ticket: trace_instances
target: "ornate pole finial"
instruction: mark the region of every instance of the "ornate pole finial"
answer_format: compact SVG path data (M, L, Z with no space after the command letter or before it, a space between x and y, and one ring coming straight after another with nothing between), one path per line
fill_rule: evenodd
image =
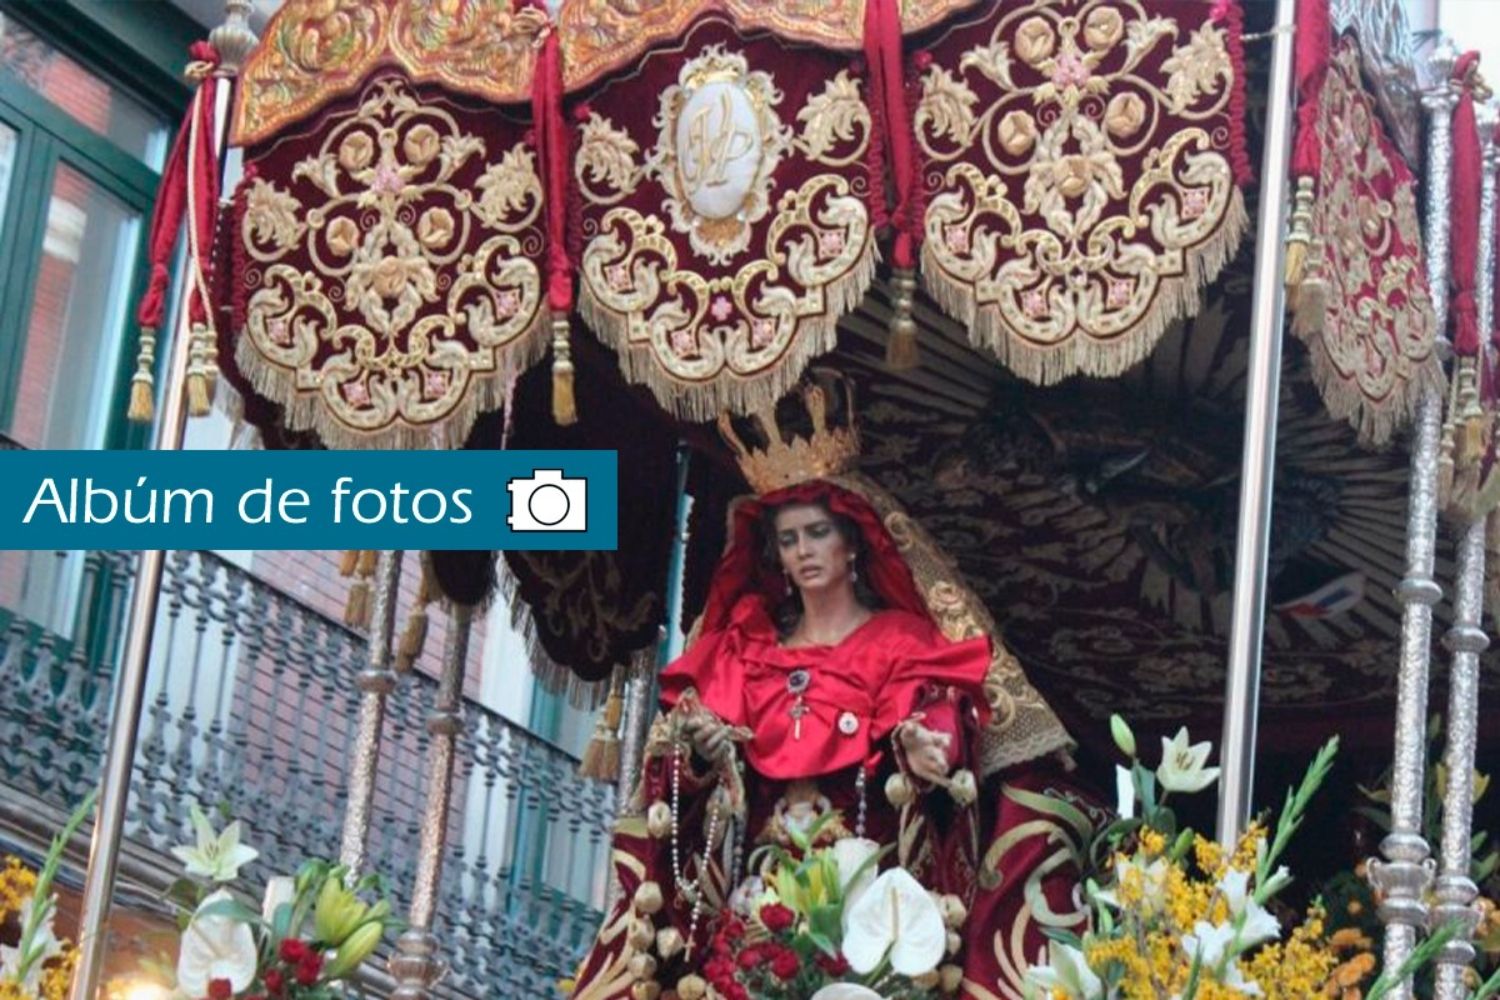
M246 58L258 43L259 39L250 26L250 14L253 8L252 0L225 0L226 13L224 22L210 32L209 40L221 56L218 72L221 76L228 77L237 75Z

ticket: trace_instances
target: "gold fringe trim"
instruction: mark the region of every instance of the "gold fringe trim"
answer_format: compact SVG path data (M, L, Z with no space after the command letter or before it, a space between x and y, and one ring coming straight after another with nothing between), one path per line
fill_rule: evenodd
M650 346L631 342L629 317L606 306L594 296L588 282L581 282L579 312L587 324L617 355L626 381L647 386L664 409L682 419L696 422L714 419L725 409L742 416L775 403L796 384L812 360L835 349L839 321L860 304L873 281L879 255L873 236L867 236L864 249L846 274L822 286L825 312L800 319L786 351L771 365L750 375L722 370L703 383L687 382L665 371Z
M1307 347L1312 377L1327 410L1335 419L1347 421L1356 431L1362 444L1380 447L1413 418L1422 396L1429 392L1442 392L1445 381L1442 365L1435 351L1413 369L1411 376L1385 399L1371 399L1360 390L1358 382L1347 377L1335 363L1322 337L1325 330L1326 307L1317 294L1301 294L1293 310L1291 330Z
M510 374L528 369L546 353L548 340L538 335L543 325L544 310L540 310L531 324L499 354L497 366L492 372L470 372L471 383L465 400L456 406L444 420L429 426L413 426L403 421L374 431L353 427L332 415L319 390L314 392L298 388L294 372L267 360L242 333L236 338L235 361L239 371L257 394L283 407L283 420L290 431L313 430L330 449L423 450L437 448L457 449L463 445L479 414L496 410L506 402L506 389Z
M1237 187L1232 193L1220 231L1200 245L1183 251L1187 273L1163 279L1156 293L1156 300L1138 322L1133 334L1102 342L1077 333L1054 346L1037 346L1013 334L996 309L987 304L981 309L972 283L950 277L942 268L930 243L924 244L922 276L924 288L946 313L968 326L971 344L988 349L1017 376L1038 385L1051 385L1076 374L1107 378L1121 375L1147 357L1174 321L1195 314L1200 306L1202 288L1213 281L1237 251L1249 225L1242 192Z

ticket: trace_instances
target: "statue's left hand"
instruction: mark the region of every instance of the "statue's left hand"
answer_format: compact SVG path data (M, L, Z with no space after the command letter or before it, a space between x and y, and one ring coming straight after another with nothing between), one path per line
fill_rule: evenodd
M948 750L952 745L953 734L931 730L915 718L902 724L899 730L899 736L911 771L919 778L934 783L946 782L950 769Z

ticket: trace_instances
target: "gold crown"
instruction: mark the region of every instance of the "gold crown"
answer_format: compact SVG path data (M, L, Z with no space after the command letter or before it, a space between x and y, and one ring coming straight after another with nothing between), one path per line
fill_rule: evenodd
M783 433L776 416L776 405L773 401L751 412L751 416L758 423L767 443L763 448L752 448L735 432L729 413L722 413L718 420L720 434L735 454L739 467L754 492L760 495L785 487L846 472L857 464L860 452L858 433L854 421L852 384L846 379L832 372L824 375L845 398L846 427L832 428L828 427L830 414L828 390L816 382L808 380L798 390L813 427L811 437Z

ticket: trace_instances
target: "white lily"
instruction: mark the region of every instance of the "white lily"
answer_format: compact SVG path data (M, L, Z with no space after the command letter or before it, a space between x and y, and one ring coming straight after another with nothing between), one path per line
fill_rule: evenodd
M196 845L176 845L169 850L182 862L188 875L197 875L218 882L228 882L236 878L240 867L254 860L259 855L256 850L240 842L240 822L233 822L221 833L215 833L206 815L197 806L191 806L190 817L196 833Z
M262 919L268 924L273 923L277 910L281 905L294 903L296 896L295 878L288 876L274 876L268 880L262 904Z
M228 979L234 992L238 993L252 984L257 968L257 952L251 926L226 915L205 915L202 910L212 904L232 898L227 891L221 889L206 898L184 932L181 940L177 972L178 986L190 997L206 997L209 983L216 979Z
M1208 741L1190 745L1188 731L1184 725L1170 741L1162 737L1162 760L1156 771L1158 780L1164 790L1174 792L1194 793L1202 790L1215 782L1221 770L1216 767L1204 767L1213 745Z
M887 1000L884 996L863 985L851 983L834 983L825 986L812 995L811 1000Z
M860 975L870 974L888 955L893 971L914 978L934 970L944 958L947 934L939 905L910 873L900 868L892 868L881 874L846 913L846 927L842 951L851 968Z
M1249 890L1250 872L1229 871L1219 882L1217 887L1226 899L1232 919L1240 923L1237 943L1240 950L1280 937L1280 924L1274 916L1255 901Z
M840 889L843 895L845 913L847 914L861 895L873 884L878 874L878 865L865 863L879 852L879 844L867 838L847 837L836 842L832 848L834 859L837 865Z
M1262 991L1256 982L1245 979L1237 961L1240 939L1232 921L1215 925L1199 920L1194 926L1194 933L1182 936L1182 947L1189 957L1198 957L1204 974L1213 976L1225 985L1251 995L1261 995Z
M1120 819L1131 819L1135 817L1136 795L1132 772L1117 764L1115 768L1116 776L1117 814Z
M1141 888L1141 907L1148 914L1159 913L1164 906L1169 865L1166 859L1159 857L1147 864L1137 857L1133 856L1116 865L1116 885L1123 883L1127 872L1132 870L1139 873ZM1116 889L1094 892L1094 898L1117 909L1121 908Z
M1049 958L1047 966L1030 966L1026 974L1026 988L1029 996L1036 996L1037 987L1045 991L1042 996L1051 999L1060 991L1070 1000L1102 1000L1104 993L1103 981L1088 967L1085 957L1080 950L1069 945L1054 941L1049 943Z
M38 924L28 942L20 942L14 947L0 945L0 981L19 985L23 994L40 996L40 982L45 963L62 952L63 948L53 929L54 909L50 909ZM33 896L22 903L17 918L20 927L24 929L32 919L35 900ZM25 977L19 977L23 963L27 966ZM22 954L22 943L26 944L26 953Z

